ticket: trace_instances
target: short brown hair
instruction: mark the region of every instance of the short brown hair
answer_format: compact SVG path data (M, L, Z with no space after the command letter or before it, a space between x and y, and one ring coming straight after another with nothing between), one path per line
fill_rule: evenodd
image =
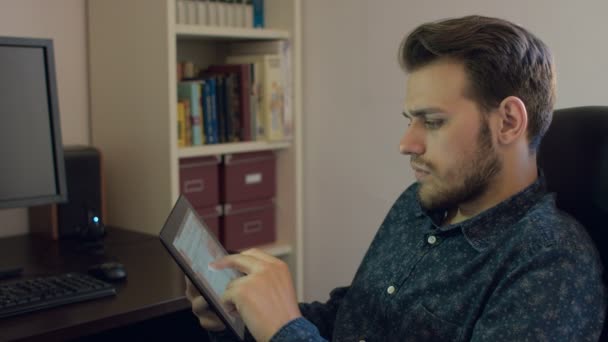
M470 84L466 95L478 103L482 111L487 112L498 107L501 101L508 96L516 96L523 101L528 112L528 137L531 151L536 150L551 121L555 95L555 72L552 56L547 46L537 37L521 27L502 19L479 16L464 17L423 24L410 33L402 42L399 53L399 63L406 72L411 72L441 58L450 58L463 62Z

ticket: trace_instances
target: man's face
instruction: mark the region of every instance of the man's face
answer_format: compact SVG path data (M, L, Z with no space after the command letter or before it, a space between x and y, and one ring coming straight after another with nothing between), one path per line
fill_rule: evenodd
M502 166L499 156L494 147L492 133L485 117L474 101L465 96L468 82L463 65L457 62L444 60L432 63L413 72L410 76L407 83L406 109L404 114L409 120L409 126L400 142L401 153L410 155L412 167L420 184L418 196L423 207L429 209L454 207L464 203L473 201L486 192L491 182Z

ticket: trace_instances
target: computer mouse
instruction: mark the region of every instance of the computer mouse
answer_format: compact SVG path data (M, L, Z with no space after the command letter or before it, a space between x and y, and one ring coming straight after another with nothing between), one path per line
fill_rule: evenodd
M107 281L113 282L122 280L126 278L127 273L123 264L116 262L107 262L100 264L96 265L89 268L89 273L98 278Z

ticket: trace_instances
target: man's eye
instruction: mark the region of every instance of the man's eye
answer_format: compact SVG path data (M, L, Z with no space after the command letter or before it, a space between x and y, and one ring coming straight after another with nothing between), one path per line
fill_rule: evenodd
M437 129L443 125L444 121L445 120L440 120L434 119L436 120L425 120L424 123L425 127L429 129Z

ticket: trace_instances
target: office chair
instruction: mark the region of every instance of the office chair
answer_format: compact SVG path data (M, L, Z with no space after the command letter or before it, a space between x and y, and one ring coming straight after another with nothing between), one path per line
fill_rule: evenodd
M600 254L605 270L603 275L604 283L608 285L608 127L608 106L590 106L559 109L554 112L553 120L549 129L542 141L538 155L538 162L545 175L548 191L556 193L556 203L559 208L573 216L584 226L595 243ZM608 324L605 324L600 341L608 340Z

